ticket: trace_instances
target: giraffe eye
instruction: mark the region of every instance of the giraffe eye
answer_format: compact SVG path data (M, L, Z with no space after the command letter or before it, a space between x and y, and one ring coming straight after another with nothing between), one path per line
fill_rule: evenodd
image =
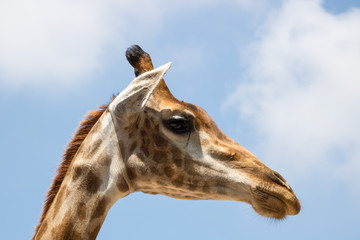
M171 131L176 134L181 134L190 132L193 129L191 121L186 117L182 116L173 116L166 120L164 122L165 127Z

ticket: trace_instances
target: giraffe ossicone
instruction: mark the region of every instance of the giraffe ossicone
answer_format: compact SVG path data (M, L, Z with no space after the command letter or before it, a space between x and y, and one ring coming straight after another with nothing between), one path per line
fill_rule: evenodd
M244 202L250 204L256 212L263 216L280 219L290 215L296 215L300 210L300 203L290 187L281 175L266 166L246 149L225 135L203 109L195 105L180 101L173 96L162 78L172 63L154 69L149 55L138 46L133 46L126 51L126 57L135 70L136 77L123 92L114 98L109 105L88 114L80 125L69 145L47 197L41 218L33 239L95 239L110 208L117 200L137 191L152 194L161 194L178 199L194 199L231 200Z

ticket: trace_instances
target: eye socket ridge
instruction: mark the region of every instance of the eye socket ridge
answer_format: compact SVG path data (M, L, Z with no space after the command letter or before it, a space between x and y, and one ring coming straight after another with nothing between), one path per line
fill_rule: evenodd
M176 134L182 134L191 132L193 129L193 125L192 121L187 118L189 117L178 115L174 115L176 116L172 116L168 119L164 121L163 122L165 127L169 130Z

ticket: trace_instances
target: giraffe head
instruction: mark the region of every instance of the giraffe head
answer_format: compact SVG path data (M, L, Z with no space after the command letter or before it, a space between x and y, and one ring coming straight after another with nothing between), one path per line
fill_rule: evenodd
M160 194L181 199L197 199L230 200L241 201L250 204L256 212L263 216L281 219L289 215L296 215L300 210L300 203L290 187L281 175L267 167L246 149L225 135L206 112L198 106L177 100L170 92L162 78L170 67L170 63L153 70L150 56L136 45L126 51L129 62L135 67L135 74L139 76L121 93L113 100L109 107L116 129L120 147L126 167L124 174L131 191L140 191L152 194Z

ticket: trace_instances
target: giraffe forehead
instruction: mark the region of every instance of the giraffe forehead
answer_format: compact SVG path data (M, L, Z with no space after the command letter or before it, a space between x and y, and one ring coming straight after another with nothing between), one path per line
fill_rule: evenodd
M205 110L198 106L184 101L180 101L177 99L173 97L169 98L164 98L160 99L154 103L149 107L163 114L165 118L167 115L168 117L175 114L179 114L184 113L188 115L190 115L199 120L202 121L206 122L213 121L210 116L209 116Z
M217 125L215 122L208 114L204 109L194 104L189 103L182 101L180 101L174 98L169 98L162 101L158 106L158 111L163 113L163 119L174 115L183 113L187 115L192 117L194 120L195 127L197 131L206 133L209 138L216 139L227 142L232 142L232 140L226 136L223 132Z

